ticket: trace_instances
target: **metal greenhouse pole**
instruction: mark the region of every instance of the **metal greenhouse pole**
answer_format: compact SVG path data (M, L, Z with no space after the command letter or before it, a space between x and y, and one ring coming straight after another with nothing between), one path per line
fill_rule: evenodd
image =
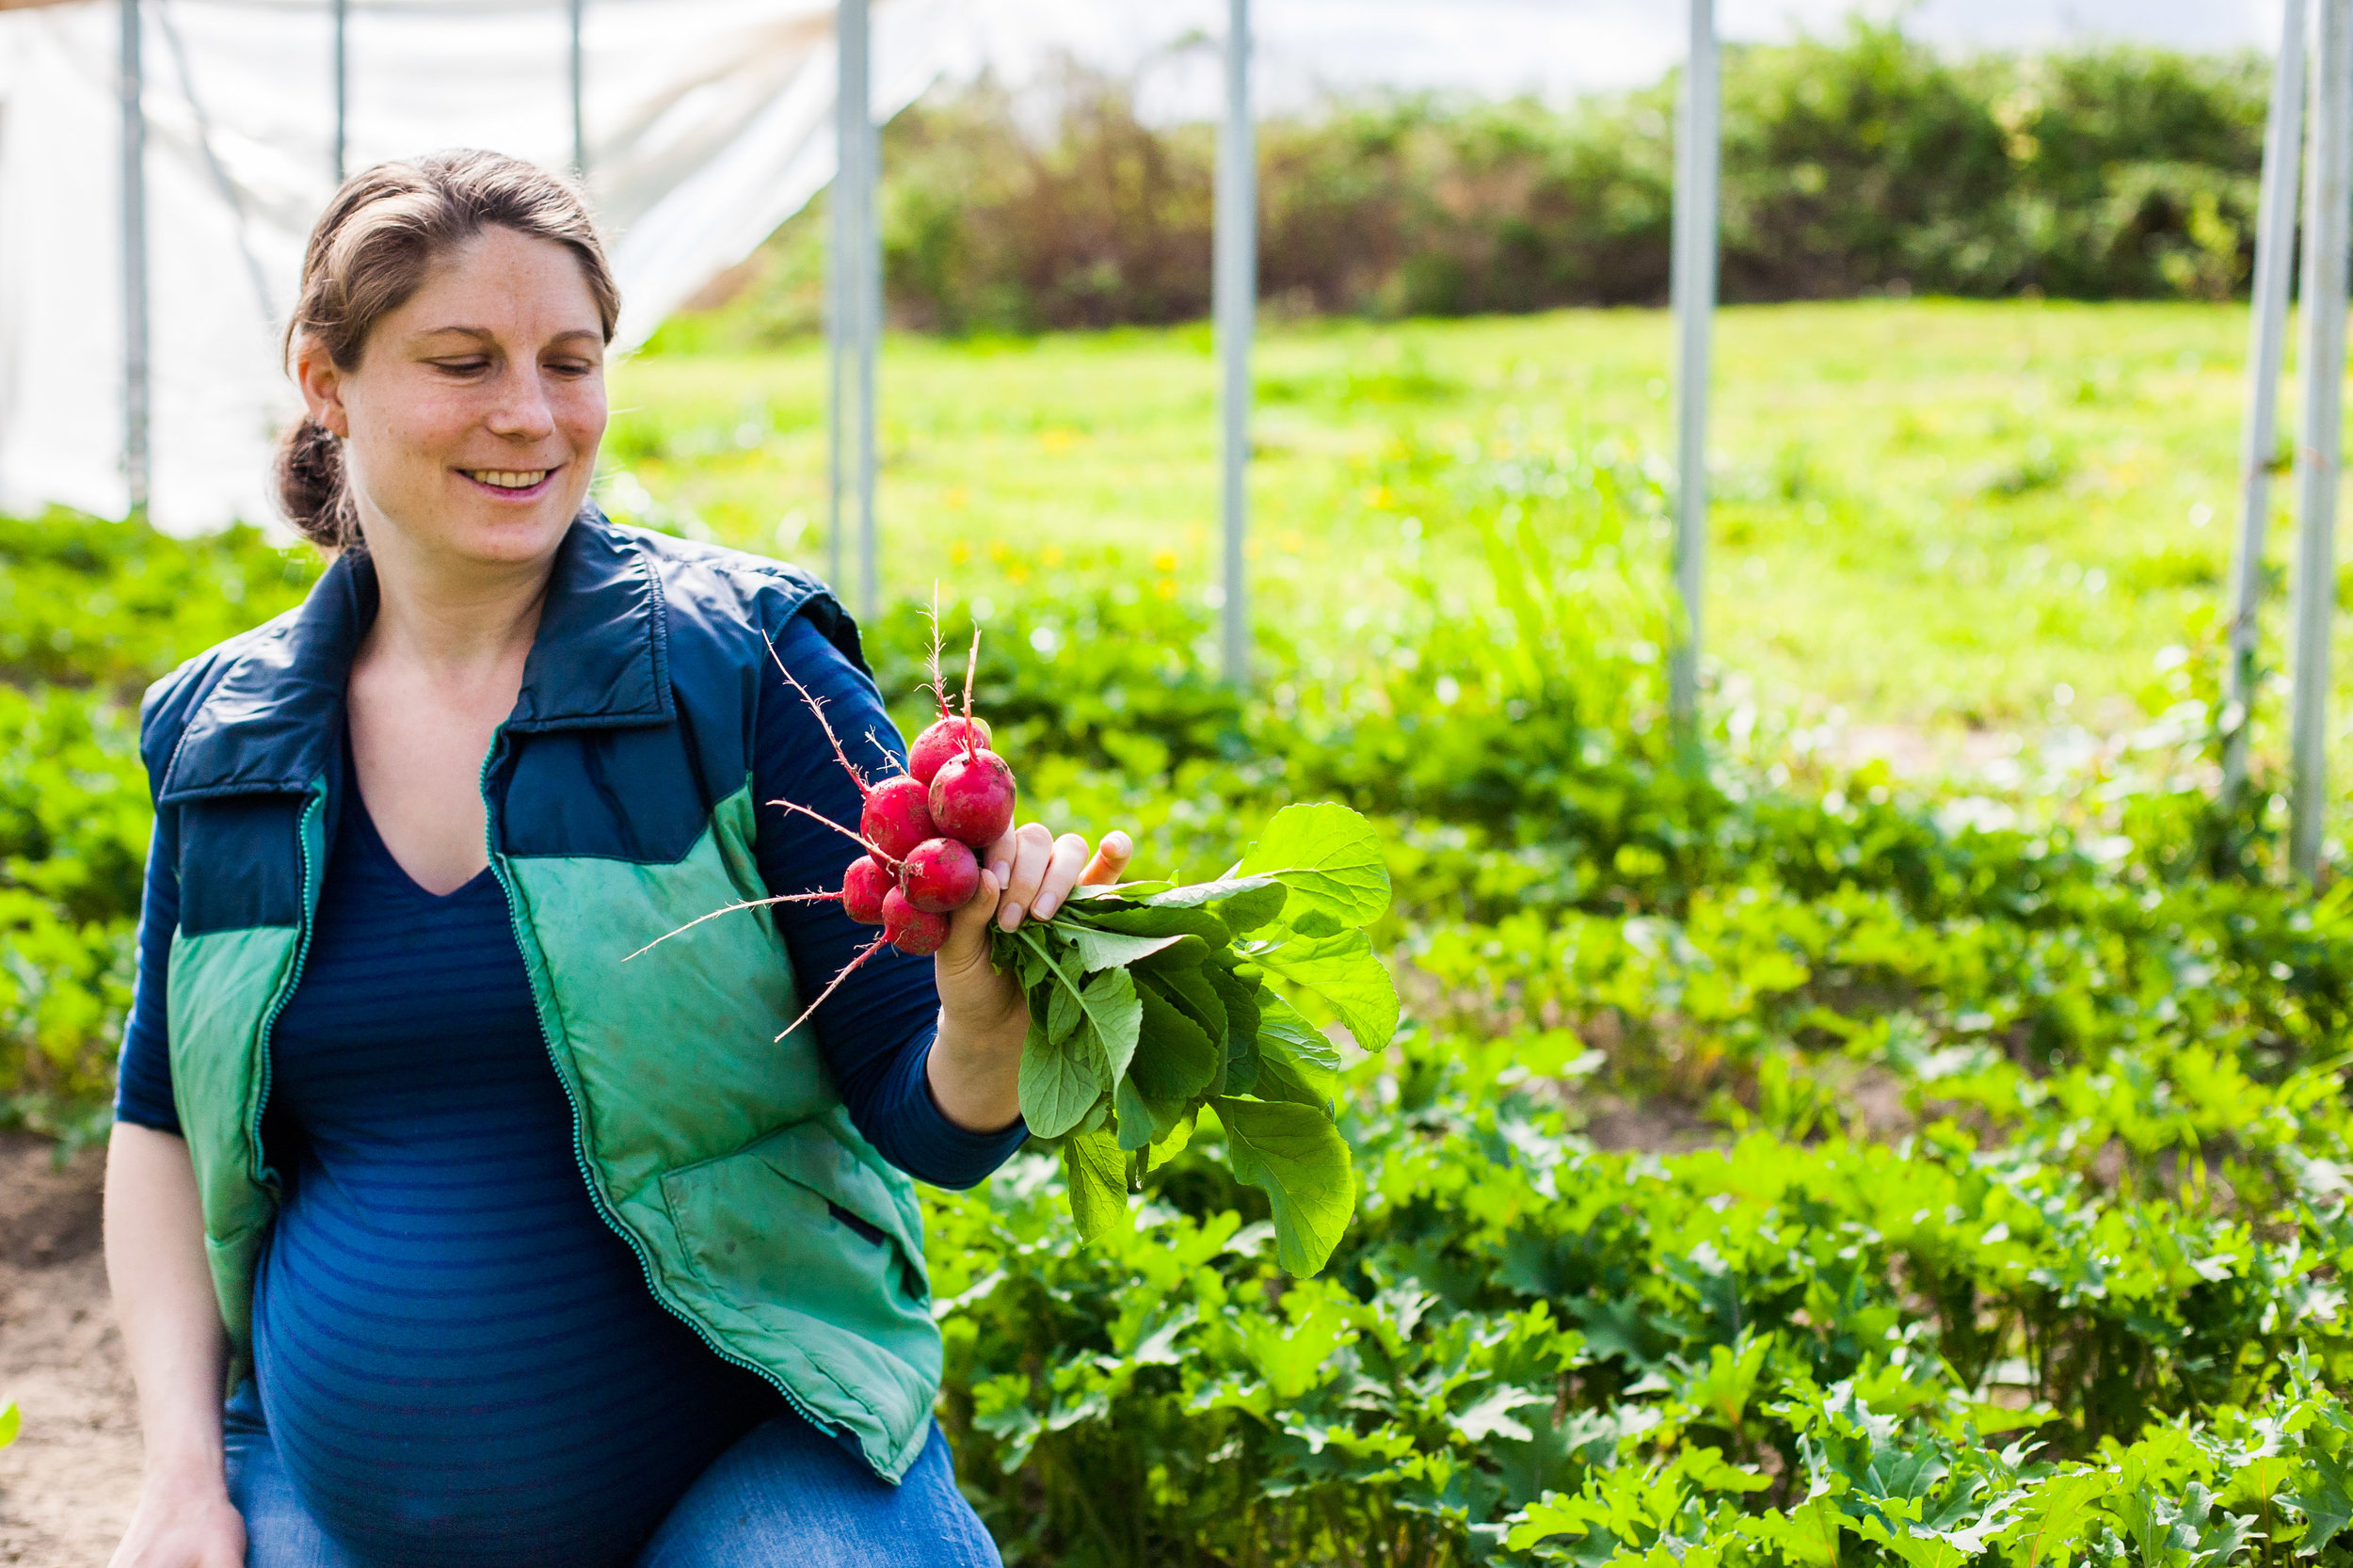
M333 0L332 12L333 60L332 65L334 114L333 168L338 187L347 176L348 76L348 23L349 0Z
M144 513L149 504L151 383L145 167L146 124L143 103L142 18L140 0L120 0L119 93L121 118L121 225L124 353L124 464L130 509L135 514Z
M838 0L837 176L834 184L828 280L829 405L829 577L838 590L843 586L846 565L845 492L856 499L860 574L858 613L870 620L877 611L879 582L875 487L876 358L881 318L881 261L875 195L879 149L871 111L871 30L868 0Z
M1213 300L1216 339L1221 364L1223 564L1222 647L1225 680L1238 687L1249 681L1251 648L1245 554L1252 392L1250 360L1257 299L1257 159L1249 82L1251 41L1249 0L1231 0L1225 55L1225 103L1216 168Z
M584 108L584 68L583 43L585 0L568 0L568 80L572 154L572 171L575 177L584 181L587 173L587 161Z
M2301 363L2304 392L2297 460L2298 538L2292 596L2294 629L2291 782L2291 865L2298 874L2312 878L2318 871L2325 826L2329 644L2333 607L2333 532L2339 474L2348 279L2348 231L2353 229L2353 0L2322 0L2313 71L2313 113L2306 200Z
M1689 40L1680 104L1673 226L1672 296L1675 324L1676 479L1673 544L1674 575L1683 620L1671 665L1671 702L1673 718L1687 730L1696 718L1698 662L1702 644L1702 602L1707 523L1705 441L1712 316L1716 304L1720 151L1720 83L1713 0L1689 0Z
M2284 0L2283 21L2266 126L2258 217L2248 368L2247 411L2242 448L2240 525L2232 564L2230 637L2223 793L2226 805L2234 803L2244 788L2255 686L2263 563L2269 519L2269 480L2275 439L2277 390L2281 368L2286 311L2292 289L2303 122L2307 10L2305 0Z

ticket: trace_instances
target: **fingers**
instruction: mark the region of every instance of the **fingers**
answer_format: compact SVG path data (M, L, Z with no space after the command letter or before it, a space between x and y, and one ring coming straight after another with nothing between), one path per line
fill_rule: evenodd
M983 870L975 895L949 916L949 936L936 956L938 974L961 974L985 962L988 926L997 910L1002 885L992 870Z
M984 879L993 878L993 886L1003 890L1000 900L975 899L972 907L990 904L1001 928L1011 932L1028 916L1050 920L1075 887L1112 884L1122 879L1134 849L1129 835L1116 830L1107 835L1090 858L1085 839L1075 833L1053 838L1042 824L1030 823L1009 832L981 855ZM952 927L951 944L957 939Z
M1039 920L1050 919L1073 888L1077 886L1088 856L1088 843L1082 836L1071 832L1055 840L1050 859L1039 891L1031 907Z
M1094 886L1113 884L1120 880L1133 853L1132 842L1126 833L1115 830L1107 834L1079 879L1081 885Z
M1032 907L1055 853L1054 840L1043 824L1032 823L1021 825L1013 835L1013 852L1009 873L1004 882L1004 892L998 907L998 922L1003 930L1016 930L1026 913Z
M1017 845L1017 831L1010 826L1007 831L992 845L978 856L984 869L993 872L1000 889L1009 885L1013 864Z

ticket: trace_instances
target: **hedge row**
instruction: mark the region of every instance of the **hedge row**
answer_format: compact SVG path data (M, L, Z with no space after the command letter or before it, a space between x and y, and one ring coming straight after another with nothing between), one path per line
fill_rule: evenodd
M2030 291L2073 297L2230 296L2248 274L2268 77L2254 56L2201 57L2121 45L2070 53L1949 58L1890 29L1859 24L1839 38L1730 50L1724 72L1723 296L1733 301L1828 297L1877 291L1996 296ZM1675 82L1589 98L1565 106L1417 98L1343 103L1310 117L1273 120L1261 131L1261 268L1264 297L1299 313L1449 314L1664 301L1668 280ZM1073 75L1049 135L1026 130L1008 93L988 85L904 114L885 134L886 264L892 317L907 327L952 332L1032 330L1196 319L1209 305L1214 139L1209 127L1149 128L1123 83ZM770 242L745 292L715 318L673 328L689 339L770 340L814 328L822 303L824 213L812 209Z

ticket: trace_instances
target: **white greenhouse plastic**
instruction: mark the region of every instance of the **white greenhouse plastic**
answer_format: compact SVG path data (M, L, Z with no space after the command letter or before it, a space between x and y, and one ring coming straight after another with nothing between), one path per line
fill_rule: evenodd
M279 362L277 335L295 292L304 235L335 184L335 7L330 0L147 0L142 14L152 520L177 534L275 517L266 491L269 446L297 406ZM625 303L620 346L632 346L706 281L744 256L834 175L833 0L592 0L582 8L581 113L589 186L610 232ZM114 0L0 11L0 511L29 512L55 502L104 517L127 513L122 116L119 89L124 8ZM569 0L361 0L348 8L347 167L443 146L489 146L561 168L573 161ZM942 69L950 0L875 0L872 112L884 119L917 97Z

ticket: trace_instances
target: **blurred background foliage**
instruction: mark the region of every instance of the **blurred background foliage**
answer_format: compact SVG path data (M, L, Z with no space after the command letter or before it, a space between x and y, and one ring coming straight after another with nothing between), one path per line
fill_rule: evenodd
M1891 28L1858 23L1838 37L1729 49L1724 63L1722 288L1727 302L1825 298L1869 293L2225 298L2243 287L2250 264L2268 70L2257 56L2197 56L2121 44L2063 53L1950 57ZM1276 311L1392 318L1665 301L1676 81L1560 104L1419 98L1354 100L1261 124L1261 265L1263 296ZM1215 152L1212 127L1144 124L1125 83L1072 72L1049 118L990 84L918 104L886 130L884 194L888 304L895 324L954 334L1170 323L1208 313ZM816 328L822 317L823 203L802 214L713 294L730 309L669 329L702 345L754 346Z

